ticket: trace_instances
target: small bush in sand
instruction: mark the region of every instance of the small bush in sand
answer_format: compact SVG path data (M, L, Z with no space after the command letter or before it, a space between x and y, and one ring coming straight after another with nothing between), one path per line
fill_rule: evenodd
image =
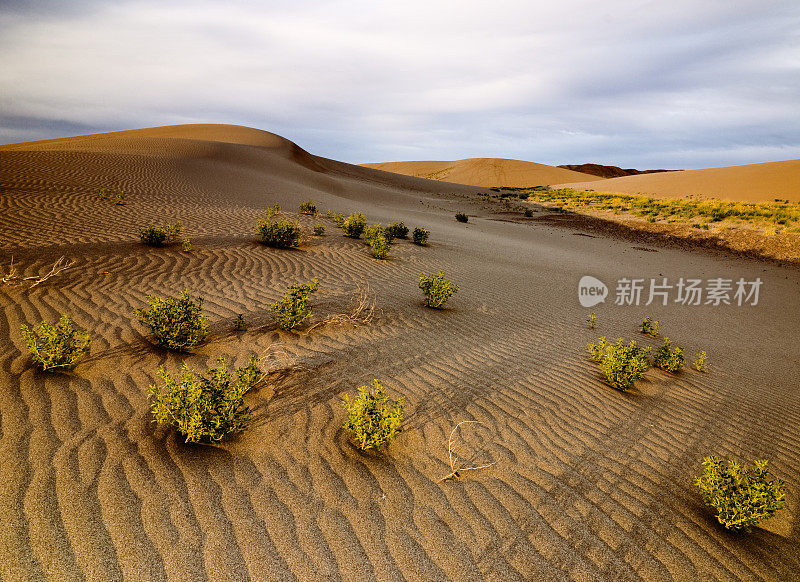
M268 246L278 248L290 248L299 246L302 240L302 235L299 223L288 220L282 218L275 220L273 215L259 220L257 227L257 231L260 242Z
M439 271L435 276L422 272L419 279L419 287L423 292L425 296L425 305L431 308L440 308L452 295L458 291L459 287L444 277L443 271Z
M366 219L363 213L352 213L346 220L342 221L341 226L344 232L345 236L352 238L358 239L365 230L366 226Z
M314 215L317 213L317 209L316 204L311 201L304 201L299 205L299 209L300 213L310 215Z
M284 294L281 300L270 305L270 308L275 314L277 322L280 328L286 330L290 330L299 326L303 323L311 316L312 310L312 306L308 299L310 294L316 292L319 288L318 280L315 277L310 283L306 284L296 283L292 284Z
M633 340L627 346L620 337L615 344L608 344L603 337L595 344L589 344L588 348L594 361L599 363L601 371L609 384L614 388L621 391L629 390L637 379L642 378L649 367L649 348L644 349L638 346Z
M168 349L176 351L187 351L203 342L208 334L207 316L202 315L203 297L191 298L188 292L185 288L179 298L163 298L147 294L149 309L138 309L137 313L140 323L150 329L158 344Z
M88 332L76 330L72 319L67 314L62 314L58 323L54 326L43 321L31 330L27 325L22 325L21 330L29 352L36 365L43 370L55 369L59 368L70 369L75 367L77 359L88 351L91 341Z
M126 196L124 190L114 190L110 188L101 187L98 192L98 196L100 200L108 200L112 201L116 205L126 205Z
M693 367L697 370L701 372L705 372L706 370L705 363L706 365L707 355L704 350L699 352L695 358L693 363Z
M320 224L318 224L313 227L313 232L315 236L321 236L325 235L326 229L325 225Z
M269 219L281 213L281 207L277 202L273 205L268 207L266 211L266 218Z
M123 189L115 193L113 203L116 205L125 205L126 203L126 195Z
M640 332L653 337L657 337L659 332L660 325L660 321L653 321L651 317L648 315L639 327Z
M527 217L533 217L533 216L534 213L532 209L528 208L524 210L524 216Z
M348 412L343 428L352 434L358 447L363 450L378 448L394 439L400 431L405 404L404 398L393 401L386 394L384 389L379 381L375 378L372 391L366 386L360 386L358 397L351 399L350 395L345 395L342 404Z
M456 213L455 217L458 222L467 223L469 219L467 215L463 213L459 212L460 213Z
M191 239L189 238L185 238L182 244L182 248L183 252L187 252L187 253L191 251L192 247Z
M430 233L426 228L418 227L414 229L412 236L413 243L422 246L426 245L428 239L430 235Z
M234 323L234 330L237 331L243 331L246 329L246 325L244 319L243 314L239 313L237 316Z
M371 248L372 253L375 258L382 259L386 258L394 240L389 235L386 229L380 223L366 229L365 234L365 241Z
M346 220L342 213L335 213L332 218L334 222L339 228L344 229L344 227Z
M653 357L653 365L668 372L675 373L679 372L685 365L685 360L683 352L683 348L679 347L672 349L670 338L665 338L664 344L657 349Z
M753 467L742 467L734 461L729 461L726 468L719 457L712 455L703 459L704 473L695 478L694 484L700 489L705 505L714 508L717 513L716 517L721 524L728 529L736 531L748 531L762 520L769 518L784 506L786 493L784 483L781 479L769 480L768 460L756 460Z
M594 329L596 326L596 322L597 318L595 313L593 311L587 318L587 322L589 325L590 329Z
M219 358L217 368L209 368L204 376L199 375L183 364L180 369L180 376L172 377L162 365L157 372L164 385L150 385L148 390L151 398L151 410L157 423L170 425L185 436L185 442L197 443L205 441L218 442L228 434L245 430L251 411L242 401L245 394L258 380L261 373L256 356L251 356L247 366L236 370L236 379L232 382L231 374L227 370L224 358Z
M399 221L391 224L386 227L386 234L393 239L406 239L410 230L406 227L403 221Z
M171 243L182 233L183 229L182 223L178 222L174 224L166 223L159 226L149 225L139 231L141 242L147 245L156 247Z

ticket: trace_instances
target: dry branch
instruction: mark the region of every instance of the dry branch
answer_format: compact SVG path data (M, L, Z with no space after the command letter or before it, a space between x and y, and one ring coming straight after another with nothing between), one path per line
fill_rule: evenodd
M497 463L494 462L472 466L462 466L454 453L454 435L461 425L470 423L481 424L479 421L461 421L455 426L451 432L448 444L448 449L449 461L451 472L447 475L440 479L437 483L441 483L449 479L455 479L460 478L462 472L470 470L476 470L486 468ZM464 464L471 465L475 460L477 453L468 460L464 461Z
M325 325L336 325L340 324L363 325L370 323L374 317L376 300L375 295L371 290L369 285L357 287L355 298L349 311L345 313L332 315L320 321L309 327L307 331L310 331L318 327Z
M62 255L53 265L49 272L43 275L23 277L19 276L12 255L10 266L7 274L0 278L3 284L16 285L28 284L30 288L34 287L59 274L70 267L74 264L73 260L67 261Z

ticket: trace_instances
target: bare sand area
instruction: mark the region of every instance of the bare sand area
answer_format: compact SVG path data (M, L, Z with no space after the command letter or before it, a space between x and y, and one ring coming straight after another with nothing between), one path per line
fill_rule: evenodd
M476 187L403 176L317 157L275 134L234 126L175 126L0 147L0 269L6 271L12 256L24 276L42 273L61 255L75 262L71 268L37 287L0 285L0 578L4 580L790 580L800 578L800 359L797 349L799 270L714 250L684 248L646 237L635 239L542 212L530 219L506 213L475 194ZM153 424L146 392L160 366L206 368L220 356L241 367L250 355L279 351L292 362L245 397L254 414L249 430L214 447L184 444L174 431ZM703 457L712 453L746 462L765 457L788 488L788 507L749 534L731 534L719 525L692 483ZM579 305L576 285L589 274L612 287L622 278L762 280L758 305L613 305L613 298L588 310ZM599 337L634 339L652 347L662 342L639 334L636 327L647 314L661 321L662 333L692 356L703 348L709 355L707 374L688 369L673 375L652 368L631 392L617 392L604 383L585 346ZM209 341L189 355L156 349L133 314L148 294L177 295L183 287L204 298L211 325ZM342 428L341 396L379 378L392 397L406 397L406 415L401 435L380 454L361 454ZM376 298L376 317L364 326L324 326L292 333L277 330L267 307L291 282L319 278L314 321L345 310L358 286L368 283ZM70 373L43 373L32 367L19 327L54 320L65 311L93 335L91 353ZM399 241L385 261L373 259L362 241L344 238L329 218L293 215L302 200L313 200L322 211L364 212L371 223L399 220L431 230L427 248ZM308 231L319 221L327 226L327 236L311 237L297 250L270 249L255 242L254 222L276 201ZM454 424L476 419L476 445L495 465L448 482L447 439ZM193 243L192 252L141 245L136 234L145 224L180 219ZM461 286L443 311L426 309L417 285L420 272L441 270ZM126 204L119 206L97 198L101 186L126 190ZM232 330L238 313L244 314L247 330ZM467 225L453 220L457 210L471 215ZM597 313L596 330L585 324L589 310ZM623 178L666 179L678 173Z
M361 166L400 174L447 182L484 187L504 186L509 187L521 187L542 186L569 181L599 181L601 177L554 166L519 160L496 158L471 158L457 161L420 161L369 163Z
M606 179L600 185L594 181L583 181L558 184L557 187L600 190L604 192L642 194L671 197L693 196L715 198L726 200L750 202L771 202L776 199L800 202L800 159L775 162L693 170L653 173Z

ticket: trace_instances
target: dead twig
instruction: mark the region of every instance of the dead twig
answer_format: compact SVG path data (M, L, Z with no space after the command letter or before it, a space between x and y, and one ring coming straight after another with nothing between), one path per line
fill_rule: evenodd
M360 325L364 325L370 323L374 317L376 300L375 295L371 290L369 286L365 285L357 288L355 297L351 308L347 313L337 314L328 317L316 323L305 331L310 331L318 327L325 325L337 325L341 324Z
M476 470L486 468L495 464L494 462L473 466L462 466L454 453L454 436L457 430L464 424L474 423L475 424L482 424L477 421L461 421L455 426L451 432L448 444L449 461L451 472L436 482L441 483L447 480L460 478L462 472L470 470ZM465 461L465 464L472 464L475 460L476 455Z
M34 287L59 274L74 265L74 260L67 261L62 255L53 265L49 272L43 275L23 277L19 276L12 256L9 268L8 273L0 278L3 284L17 285L28 284L30 288Z

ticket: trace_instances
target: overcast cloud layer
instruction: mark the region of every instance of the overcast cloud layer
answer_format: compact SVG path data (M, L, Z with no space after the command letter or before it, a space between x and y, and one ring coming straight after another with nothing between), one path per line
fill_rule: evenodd
M507 157L552 164L594 162L641 168L694 168L800 158L800 4L797 0L545 1L405 1L265 2L41 1L6 0L0 7L0 143L181 123L236 123L282 134L315 154L350 162Z

